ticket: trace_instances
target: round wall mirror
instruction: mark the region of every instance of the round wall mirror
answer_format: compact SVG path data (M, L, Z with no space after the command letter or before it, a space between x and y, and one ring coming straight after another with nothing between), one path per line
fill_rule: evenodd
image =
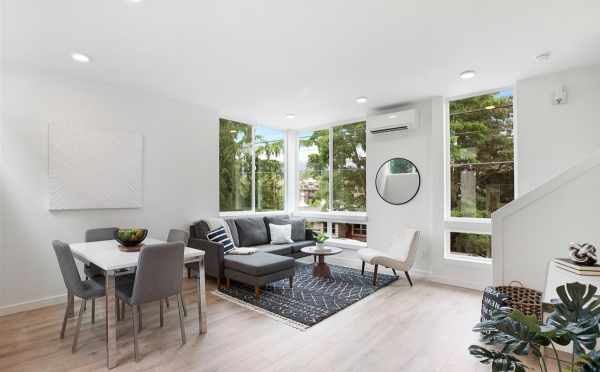
M414 163L407 159L401 158L394 158L387 161L381 165L377 173L375 182L377 191L380 197L387 202L394 205L401 205L409 202L416 196L420 188L420 174L418 169Z

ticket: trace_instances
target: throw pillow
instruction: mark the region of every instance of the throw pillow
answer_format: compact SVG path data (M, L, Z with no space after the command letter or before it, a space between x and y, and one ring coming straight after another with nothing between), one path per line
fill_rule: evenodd
M292 228L292 224L281 225L269 224L270 233L271 237L271 244L285 244L295 242L291 238Z
M213 230L212 230L207 233L207 239L210 241L223 244L224 248L224 253L226 254L235 248L233 244L224 227L222 226Z

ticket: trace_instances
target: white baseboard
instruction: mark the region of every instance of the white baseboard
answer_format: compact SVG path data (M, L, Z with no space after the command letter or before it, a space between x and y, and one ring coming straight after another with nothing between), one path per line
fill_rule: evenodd
M3 316L17 313L41 308L53 305L61 304L66 303L67 299L66 293L60 295L54 296L32 301L24 302L16 304L4 306L0 307L0 316Z
M439 276L433 274L428 277L429 281L442 284L458 287L470 289L479 291L483 291L487 286L491 285L491 283L478 282L468 281L447 277Z

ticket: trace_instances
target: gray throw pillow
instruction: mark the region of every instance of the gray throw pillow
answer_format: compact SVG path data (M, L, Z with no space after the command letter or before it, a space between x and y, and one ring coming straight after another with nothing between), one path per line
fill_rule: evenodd
M239 218L234 221L237 227L239 241L240 247L245 247L265 244L269 244L269 240L267 232L267 228L262 218Z

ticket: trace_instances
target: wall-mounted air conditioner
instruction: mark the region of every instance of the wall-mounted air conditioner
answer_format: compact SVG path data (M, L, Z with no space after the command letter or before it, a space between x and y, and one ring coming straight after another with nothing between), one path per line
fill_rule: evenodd
M407 131L417 129L419 126L419 118L417 110L412 109L402 111L367 117L367 130L374 134L403 131Z

